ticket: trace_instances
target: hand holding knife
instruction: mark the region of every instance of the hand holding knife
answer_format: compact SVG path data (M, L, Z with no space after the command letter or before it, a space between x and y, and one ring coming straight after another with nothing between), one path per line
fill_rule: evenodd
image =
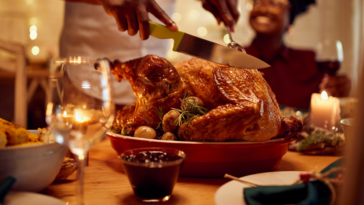
M224 65L228 65L236 67L252 69L257 69L269 67L268 64L255 57L228 47L223 46L200 38L194 36L181 31L177 31L173 32L164 26L153 22L149 22L150 26L150 35L160 39L174 39L173 51L181 52L182 53L193 56Z

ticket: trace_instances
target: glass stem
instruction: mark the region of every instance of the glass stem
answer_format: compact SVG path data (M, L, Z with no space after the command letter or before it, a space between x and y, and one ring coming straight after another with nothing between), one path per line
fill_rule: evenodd
M85 171L84 173L85 167L85 159L87 155L88 152L86 151L87 152L77 155L78 167L78 181L76 194L77 200L77 205L84 205L84 179Z

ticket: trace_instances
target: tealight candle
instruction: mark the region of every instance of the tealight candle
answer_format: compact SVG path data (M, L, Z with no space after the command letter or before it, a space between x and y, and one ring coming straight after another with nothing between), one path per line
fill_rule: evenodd
M74 129L78 130L83 134L85 134L87 130L88 125L88 121L81 118L79 114L76 112L75 116L76 118L76 124Z
M311 97L311 123L315 125L316 126L328 129L330 129L334 126L335 126L337 121L340 120L340 102L338 98L330 96L328 96L326 91L323 91L321 94L313 93Z
M71 115L67 114L66 110L65 112L64 110L62 117L63 124L64 123L67 125L72 125L74 121L74 117Z

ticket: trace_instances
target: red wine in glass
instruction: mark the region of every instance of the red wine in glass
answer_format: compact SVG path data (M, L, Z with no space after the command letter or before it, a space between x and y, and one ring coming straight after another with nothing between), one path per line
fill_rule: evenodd
M317 64L318 68L320 71L332 76L336 75L337 71L340 69L341 63L340 61L336 60L332 61L317 61Z
M334 40L326 39L321 42L318 43L316 49L316 60L318 68L321 72L325 73L332 76L336 75L338 70L340 69L341 64L343 61L343 48L341 42L338 40Z

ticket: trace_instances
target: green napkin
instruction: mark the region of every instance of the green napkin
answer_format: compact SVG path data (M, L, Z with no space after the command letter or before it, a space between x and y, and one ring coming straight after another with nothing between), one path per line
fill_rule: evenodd
M324 182L316 180L318 181L309 181L305 184L297 184L289 186L266 186L247 188L243 189L244 196L245 202L249 205L264 205L268 204L270 205L287 204L310 205L314 205L318 204L323 205L330 204L331 194L330 190ZM342 164L343 159L341 158L330 165L320 172L323 173L329 170L334 167L338 166ZM328 177L336 177L338 174L333 174Z

